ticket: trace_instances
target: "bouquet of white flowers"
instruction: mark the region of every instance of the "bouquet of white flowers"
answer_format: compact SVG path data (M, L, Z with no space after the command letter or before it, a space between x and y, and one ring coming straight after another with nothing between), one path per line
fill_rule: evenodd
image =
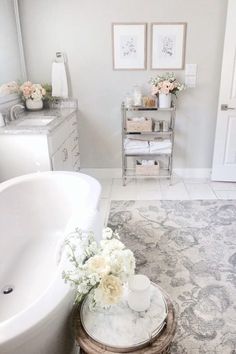
M65 281L70 283L75 288L76 294L76 302L79 303L90 292L90 308L101 307L106 307L118 303L122 297L123 291L123 285L135 271L135 259L132 251L126 248L124 244L119 240L119 236L117 232L113 232L109 227L103 230L103 239L98 246L94 238L92 233L84 233L78 230L78 229L67 237L65 243L68 253L69 260L72 266L70 270L63 272L63 277Z

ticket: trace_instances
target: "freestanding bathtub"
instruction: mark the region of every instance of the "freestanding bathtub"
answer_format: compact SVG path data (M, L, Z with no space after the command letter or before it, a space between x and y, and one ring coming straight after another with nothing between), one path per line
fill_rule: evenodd
M100 229L98 225L98 204L100 196L100 184L93 178L80 173L66 172L40 172L15 178L0 184L0 324L0 354L69 354L72 350L73 343L68 324L69 318L73 303L73 293L70 287L61 279L61 274L66 262L66 257L60 257L63 240L68 233L76 227L86 230L94 230L96 237L100 237Z

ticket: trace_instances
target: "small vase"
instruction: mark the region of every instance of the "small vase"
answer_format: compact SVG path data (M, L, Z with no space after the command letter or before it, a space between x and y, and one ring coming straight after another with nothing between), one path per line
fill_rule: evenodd
M167 94L165 94L159 93L159 108L170 108L171 106L171 93Z
M43 107L43 103L42 99L36 100L30 99L26 99L25 104L26 102L26 108L29 110L33 110L31 111L37 110L41 110Z

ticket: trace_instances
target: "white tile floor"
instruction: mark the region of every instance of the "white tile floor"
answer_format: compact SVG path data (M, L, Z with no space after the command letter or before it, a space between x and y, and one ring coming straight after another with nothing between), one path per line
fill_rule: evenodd
M215 182L205 179L187 179L175 178L172 185L170 185L168 180L146 179L129 179L126 186L123 187L121 179L117 178L104 179L98 179L102 186L102 191L100 207L105 226L106 225L110 207L111 200L183 200L206 199L236 199L236 183Z

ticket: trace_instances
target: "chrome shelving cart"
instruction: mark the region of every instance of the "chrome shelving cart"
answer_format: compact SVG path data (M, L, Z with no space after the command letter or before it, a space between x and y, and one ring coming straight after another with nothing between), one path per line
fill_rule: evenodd
M125 186L128 178L145 178L149 177L154 178L165 178L169 179L171 184L173 170L173 156L175 124L176 106L172 103L171 108L164 109L156 108L136 107L126 108L124 101L122 104L122 175L123 185ZM169 112L168 123L169 128L168 131L134 132L127 131L127 118L141 112L148 112L155 113L155 117L152 117L154 124L158 119L158 113L163 112ZM132 153L125 151L124 143L126 138L137 139L148 141L154 141L166 139L170 139L171 145L170 152L166 153L159 152L139 153ZM137 170L133 167L128 166L128 158L139 159L145 159L147 160L160 158L165 160L166 164L161 167L158 175L138 175L134 172Z

